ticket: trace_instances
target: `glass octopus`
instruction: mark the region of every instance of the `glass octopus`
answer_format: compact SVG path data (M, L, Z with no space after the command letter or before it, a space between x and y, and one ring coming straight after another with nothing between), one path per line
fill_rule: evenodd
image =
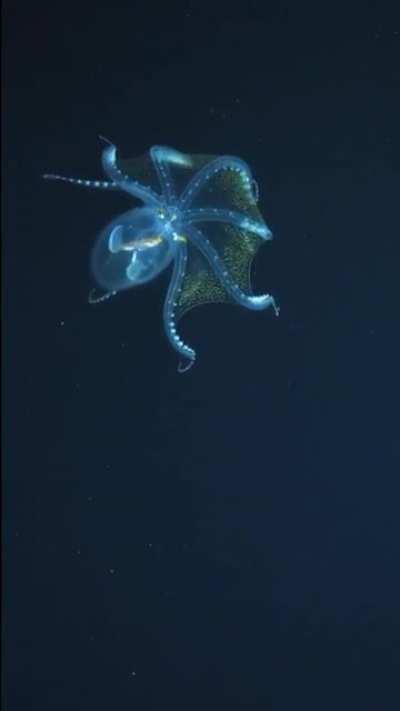
M252 295L250 279L250 269L253 258L261 245L273 237L257 207L258 189L248 165L239 157L185 154L169 147L153 146L144 156L129 160L119 160L115 146L105 138L106 145L102 153L102 165L108 181L78 179L51 174L43 176L48 179L64 181L79 186L109 190L121 190L143 202L143 206L133 208L112 220L98 236L91 255L91 269L96 282L105 292L100 296L88 295L91 303L102 301L123 290L152 280L173 261L173 268L163 310L165 332L170 343L183 359L178 369L182 373L195 363L196 353L178 334L177 323L184 313L201 304L212 302L234 302L253 311L272 307L277 316L280 310L271 294Z

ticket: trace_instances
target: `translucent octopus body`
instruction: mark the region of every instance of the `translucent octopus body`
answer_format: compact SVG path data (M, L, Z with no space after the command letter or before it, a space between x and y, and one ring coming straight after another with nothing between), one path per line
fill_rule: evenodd
M178 367L181 373L195 362L196 353L178 334L177 323L185 312L201 303L230 301L255 311L272 307L277 316L279 311L271 294L252 295L250 280L250 268L252 260L262 243L273 238L257 207L258 190L248 165L240 159L232 156L209 156L184 154L168 147L155 146L141 158L124 161L117 160L117 149L107 141L102 156L102 165L108 181L83 180L55 175L44 175L48 179L60 180L85 187L106 190L121 190L142 201L144 206L131 209L108 224L99 235L92 252L91 265L95 280L105 293L97 298L88 298L92 303L106 299L122 290L150 281L173 262L172 274L163 309L163 320L168 341L185 361Z

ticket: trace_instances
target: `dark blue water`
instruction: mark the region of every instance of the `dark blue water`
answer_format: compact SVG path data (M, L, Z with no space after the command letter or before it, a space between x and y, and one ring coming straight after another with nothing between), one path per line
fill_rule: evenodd
M4 698L7 711L135 709L293 711L396 711L400 706L400 523L399 347L400 21L398 8L385 3L375 9L354 3L344 9L281 3L221 3L64 5L23 3L5 6L3 147L5 383L4 569ZM275 237L258 255L253 270L254 290L276 295L281 316L213 304L196 309L182 320L181 333L199 354L195 366L182 376L163 332L162 309L170 274L97 306L89 306L89 254L97 233L118 213L130 208L126 197L41 181L42 172L101 179L99 133L114 141L125 158L141 154L157 143L188 153L240 156L250 164L260 186L260 209Z

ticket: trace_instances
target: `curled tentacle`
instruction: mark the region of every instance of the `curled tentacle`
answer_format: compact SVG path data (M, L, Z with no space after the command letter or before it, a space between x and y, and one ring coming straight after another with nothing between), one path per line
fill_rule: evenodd
M195 359L191 359L184 363L179 362L178 367L178 373L184 373L186 372L194 365Z

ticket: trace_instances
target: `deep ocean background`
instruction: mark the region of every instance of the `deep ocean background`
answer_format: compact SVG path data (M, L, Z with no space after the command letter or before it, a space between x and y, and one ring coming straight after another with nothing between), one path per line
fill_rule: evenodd
M4 417L3 634L3 698L7 711L92 710L152 710L397 711L400 707L400 461L399 396L400 12L395 3L198 3L5 3L3 10L3 248ZM203 306L182 320L182 334L198 353L197 365L185 375L176 374L177 358L164 337L160 313L169 275L96 307L88 306L88 256L97 231L130 204L126 197L42 181L45 171L92 178L101 177L99 133L112 139L125 157L139 155L154 144L167 144L189 153L237 154L250 164L261 187L260 207L276 238L257 257L254 290L274 293L281 307L281 318L222 305Z

